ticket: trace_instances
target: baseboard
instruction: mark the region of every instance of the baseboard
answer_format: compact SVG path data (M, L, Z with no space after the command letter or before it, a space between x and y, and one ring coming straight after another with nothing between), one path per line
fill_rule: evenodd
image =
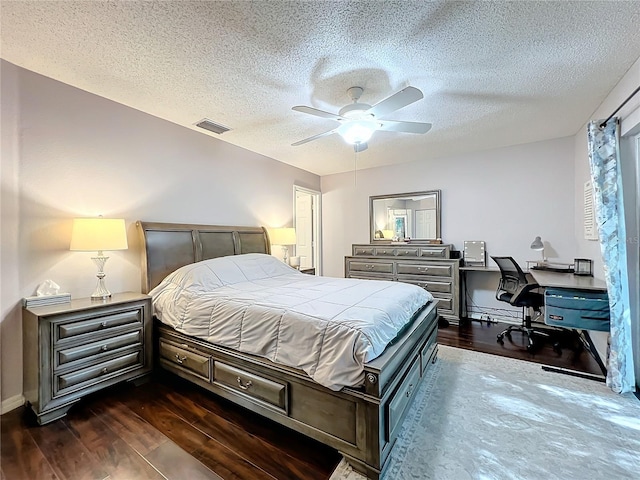
M25 397L21 394L6 399L1 402L0 410L0 414L4 414L9 412L24 405L25 403Z

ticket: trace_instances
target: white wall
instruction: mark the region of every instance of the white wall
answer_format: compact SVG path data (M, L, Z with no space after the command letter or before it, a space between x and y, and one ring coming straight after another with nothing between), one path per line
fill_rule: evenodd
M34 294L37 285L46 279L52 279L75 297L89 296L95 287L96 270L89 253L68 251L72 218L102 214L107 217L125 218L128 228L129 250L111 253L105 269L107 286L112 292L140 290L140 245L135 220L234 225L290 226L292 222L292 184L319 191L320 180L318 176L124 106L19 68L2 61L2 272L2 400L20 395L22 374L20 302L22 297Z
M18 246L19 204L18 197L19 135L18 129L19 117L19 98L18 71L14 68L5 68L4 61L0 66L1 85L0 110L1 153L0 162L0 289L0 359L2 368L0 374L0 396L3 411L18 407L22 402L22 370L15 367L17 361L21 366L21 309L15 298L20 298L20 270L17 256Z
M527 260L540 259L540 253L530 250L530 245L536 235L540 235L548 248L546 253L551 261L572 262L575 255L574 226L574 166L573 137L558 139L429 161L408 163L358 171L354 181L354 172L322 176L323 212L324 275L344 276L344 255L350 255L352 243L369 243L369 196L436 189L442 190L442 238L444 243L451 243L458 249L462 249L464 240L482 240L486 242L487 255L511 255L524 266ZM474 303L502 308L506 305L493 299L498 278L490 274L472 274L470 287Z
M621 127L621 164L623 175L627 225L627 249L629 256L629 262L631 309L634 337L636 382L640 383L640 309L639 300L640 280L638 276L639 255L638 250L638 219L640 215L638 208L638 185L636 163L631 146L632 136L640 133L640 92L628 102L615 116L622 118ZM575 232L578 256L594 259L594 276L604 279L603 262L599 242L585 240L583 233L583 214L584 202L582 194L584 183L590 179L587 140L587 122L574 137L575 163L575 185L576 195L574 199L576 212L575 223ZM590 117L595 120L605 120L640 84L640 59L639 58L617 85ZM602 358L605 358L607 333L593 332L592 337Z

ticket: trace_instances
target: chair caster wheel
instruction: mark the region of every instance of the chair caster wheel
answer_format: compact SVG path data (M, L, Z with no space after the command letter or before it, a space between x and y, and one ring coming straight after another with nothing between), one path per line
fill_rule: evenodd
M529 343L526 348L527 351L529 352L533 352L534 348L535 348L533 343Z
M553 350L556 354L561 355L562 353L562 349L559 343L557 341L553 346Z
M501 344L502 345L504 345L504 341L502 337L500 336L497 337L497 342Z

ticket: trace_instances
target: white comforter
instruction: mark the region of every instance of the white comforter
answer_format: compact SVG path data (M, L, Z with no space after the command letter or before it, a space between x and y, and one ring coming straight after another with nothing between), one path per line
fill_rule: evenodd
M272 361L303 370L315 381L333 390L363 384L363 365L379 355L419 308L434 298L420 287L404 283L310 276L293 269L274 257L262 254L247 254L218 258L184 266L168 276L151 292L155 314L161 321L181 332L220 345L267 358Z

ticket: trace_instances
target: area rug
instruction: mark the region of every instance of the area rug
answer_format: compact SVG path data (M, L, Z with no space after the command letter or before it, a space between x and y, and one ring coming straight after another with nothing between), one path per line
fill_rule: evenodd
M438 361L429 371L405 420L396 445L391 454L390 463L383 480L433 479L438 480L494 479L501 480L598 479L638 479L640 474L640 402L633 394L619 395L612 392L603 383L544 370L537 364L440 345ZM354 471L342 460L330 480L364 480L364 476Z

